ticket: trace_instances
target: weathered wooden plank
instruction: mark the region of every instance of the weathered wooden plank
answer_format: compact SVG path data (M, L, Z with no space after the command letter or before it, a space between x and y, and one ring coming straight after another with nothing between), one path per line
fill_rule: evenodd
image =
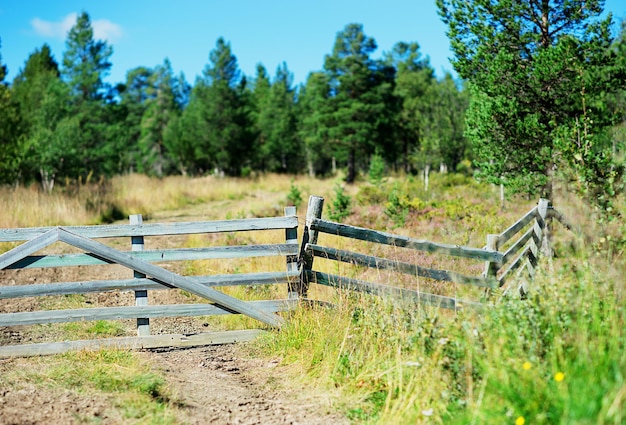
M170 289L174 287L146 277L145 279L110 280L64 282L40 284L0 286L0 299L5 299L25 297L80 294L118 290L126 291L133 290L157 290ZM227 275L186 276L197 283L208 287L223 286L252 285L284 284L298 277L300 273L296 269L289 272L273 272Z
M59 240L99 256L109 261L117 263L177 287L183 289L214 302L221 306L251 317L274 327L278 327L284 323L283 319L277 315L256 309L249 304L208 287L203 286L184 276L179 275L149 263L139 260L96 241L76 235L62 228L59 228Z
M568 230L580 236L582 233L581 229L577 226L568 221L566 217L562 213L555 209L551 208L547 212L547 218L550 219L554 218L555 219Z
M150 335L150 327L149 318L145 318L137 318L137 336L145 336ZM148 291L144 289L135 291L135 306L146 306L149 304L148 299ZM135 236L131 238L131 250L134 252L143 252L145 247L144 244L144 236ZM143 218L141 214L135 214L129 216L130 225L143 225ZM140 279L147 278L145 274L133 270L133 277L136 279Z
M58 241L59 234L58 229L52 228L46 232L37 236L37 237L0 255L0 270L5 269L21 259L34 253Z
M521 218L516 222L504 231L498 235L498 243L496 249L502 246L527 225L533 220L537 218L537 207L534 207Z
M307 244L307 250L310 250L316 256L320 256L328 259L350 263L379 269L395 271L415 276L419 276L442 281L486 287L491 288L495 287L495 281L490 281L484 278L476 277L470 277L449 271L424 268L414 264L378 257L366 255L338 249L311 244Z
M308 273L312 268L314 257L311 253L306 250L306 246L308 243L317 244L318 232L312 228L312 224L317 218L321 220L324 202L324 198L322 197L311 195L307 207L307 211L305 225L303 233L299 257L299 267L301 271L301 275L299 283L298 294L299 298L306 298L309 286L308 279Z
M179 305L164 305L130 306L75 309L9 313L0 314L0 326L11 326L84 321L134 319L138 317L152 318L159 317L177 317L223 315L238 314L232 310L213 304L183 304ZM267 314L291 310L297 303L292 300L263 300L243 302L257 311L261 311Z
M551 207L550 201L548 199L540 198L538 205L538 217L537 221L540 227L543 232L539 237L540 238L538 242L541 246L540 250L542 255L549 258L553 257L553 252L551 246L551 223L548 223L548 212Z
M194 222L154 223L139 225L122 224L116 225L72 226L62 226L68 231L83 237L90 238L128 237L139 236L158 236L188 234L265 230L293 228L298 226L297 217L293 216L279 217ZM0 229L0 242L24 241L32 239L56 227L34 227L26 228Z
M499 287L503 286L510 277L510 274L519 268L526 260L531 252L531 247L527 246L516 258L504 271L498 280L499 282Z
M500 264L490 261L485 262L484 270L482 276L487 279L495 279ZM489 250L493 250L498 251L498 243L499 235L489 234L487 236L487 243L485 249Z
M174 261L216 259L243 258L277 256L298 255L298 244L265 244L263 245L251 245L172 249L162 250L130 251L121 251L133 258L148 262L154 263ZM110 264L110 262L91 254L52 254L46 255L27 256L5 268L9 269L36 268L100 265L105 264Z
M407 300L415 301L422 304L455 310L466 307L477 308L484 308L483 304L432 294L422 292L410 289L396 287L338 276L315 271L310 271L309 281L319 284L349 290L377 295L385 295Z
M47 343L26 344L0 347L0 358L23 357L59 354L76 350L91 350L112 349L135 350L174 347L187 347L233 343L249 341L266 331L257 329L249 330L236 330L193 334L189 335L183 334L168 334L132 337L124 337L90 340L81 340Z
M450 245L437 243L425 240L419 240L384 232L317 219L311 223L311 228L318 231L350 238L395 246L429 252L474 259L478 260L500 262L502 258L502 254L496 251L490 251L477 248L465 247L457 245Z
M285 229L285 237L286 243L294 245L297 253L290 255L286 255L286 266L288 272L298 272L298 257L297 252L298 248L297 228ZM295 299L299 298L299 279L294 279L288 283L287 291L289 299ZM297 212L296 206L290 206L284 208L284 216L295 216Z
M504 264L521 249L522 249L525 244L536 234L534 228L530 228L506 251L503 256L502 264Z

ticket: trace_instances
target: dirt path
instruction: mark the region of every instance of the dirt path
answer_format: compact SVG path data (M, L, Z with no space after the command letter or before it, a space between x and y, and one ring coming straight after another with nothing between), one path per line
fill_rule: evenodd
M276 361L249 357L240 345L232 344L188 349L168 349L140 352L166 379L168 392L176 407L178 423L194 425L206 424L225 425L296 425L347 424L348 420L331 411L329 398L289 384L288 372ZM129 423L116 408L114 398L83 394L60 388L48 387L28 383L7 388L0 385L0 425L34 424L73 424L96 423L104 425L119 425ZM26 368L35 366L29 359L10 359L0 361L0 374L14 368Z
M167 376L169 385L177 401L181 402L184 416L181 420L188 424L214 424L218 425L255 424L281 425L286 424L341 424L349 422L339 416L331 413L328 401L322 396L303 392L284 386L285 371L274 361L247 357L238 345L223 345L203 347L185 350L165 350L145 353L153 363Z

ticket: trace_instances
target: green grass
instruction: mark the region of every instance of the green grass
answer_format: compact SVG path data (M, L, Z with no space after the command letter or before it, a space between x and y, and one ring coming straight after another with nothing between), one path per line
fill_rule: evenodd
M306 384L338 392L336 404L354 423L375 424L435 423L460 424L621 424L626 421L626 308L623 254L623 234L597 238L616 242L602 245L557 229L555 239L558 258L543 259L527 299L495 292L491 298L492 306L483 312L463 311L454 313L334 290L329 300L336 306L331 309L305 309L295 312L282 331L266 335L256 347L268 356L277 356L303 373ZM389 199L386 207L393 212L377 222L378 228L397 227L396 233L417 235L421 238L479 246L488 233L498 233L531 208L534 203L513 198L506 211L500 211L497 196L489 196L490 188L470 183L448 186L445 177L435 176L429 193L422 190L418 181L395 183L392 190L380 189ZM360 225L370 219L375 204L381 205L379 189L365 186L357 199L361 208L348 219L351 224ZM572 218L585 228L587 235L599 233L582 208Z
M591 423L624 424L626 408L625 303L613 285L588 266L574 270L567 267L538 277L533 286L532 296L524 301L506 297L483 313L445 313L414 306L402 306L376 298L338 293L334 309L296 312L281 332L268 335L258 346L267 354L281 356L286 364L297 364L310 382L323 387L339 389L341 409L357 423L468 423L489 424L514 423L519 416L525 418L526 423L549 424ZM563 374L564 380L554 379L557 374Z
M31 361L37 363L37 367L15 370L4 376L3 380L9 381L19 380L22 384L31 383L44 387L65 389L81 394L86 394L112 400L115 407L129 423L168 424L177 423L175 401L171 400L164 378L160 373L152 371L149 364L141 360L137 354L131 352L118 350L72 352L60 355L38 358Z

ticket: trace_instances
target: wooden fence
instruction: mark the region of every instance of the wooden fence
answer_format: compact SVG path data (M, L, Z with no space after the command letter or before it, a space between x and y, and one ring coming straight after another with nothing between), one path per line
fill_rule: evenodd
M452 309L463 307L483 307L482 303L454 298L391 285L387 285L316 271L313 267L315 257L353 264L357 266L388 270L414 276L447 282L457 285L469 285L492 289L504 286L517 269L526 270L532 276L546 227L546 222L548 218L549 202L542 198L537 205L511 226L500 234L488 235L486 247L479 248L442 244L328 221L322 219L323 198L312 196L309 202L301 250L302 266L300 297L306 297L310 283L382 295L391 295L405 299L413 300L423 304ZM426 268L416 264L318 245L318 238L321 233L408 249L464 258L485 262L485 269L481 276L469 276L451 271ZM526 289L523 284L519 289L522 296ZM522 235L515 239L519 234L523 231Z
M322 220L323 197L310 197L301 244L297 239L298 220L295 207L285 208L285 217L179 223L143 224L141 216L131 216L128 225L79 226L11 229L0 229L0 242L24 242L0 256L0 270L119 264L133 271L134 277L129 279L6 285L0 286L0 299L115 291L135 291L135 306L36 311L32 312L0 313L0 326L10 326L93 320L136 319L138 336L132 337L6 346L0 347L0 357L50 354L87 347L150 348L173 346L188 346L240 341L252 338L261 331L249 330L216 333L150 335L150 319L157 317L196 316L242 314L256 319L272 327L280 327L285 320L276 313L292 310L300 300L306 300L310 283L381 295L391 295L423 304L455 310L462 307L483 308L481 301L468 300L331 274L314 269L315 257L437 281L482 288L483 292L506 285L514 274L526 271L532 277L542 242L546 242L547 220L559 214L552 213L548 201L541 198L538 205L501 233L488 236L486 246L482 248L443 244ZM322 233L399 248L467 259L484 263L484 273L472 276L452 271L424 267L418 264L325 246L317 242ZM144 237L252 231L285 230L285 243L173 249L144 250ZM184 276L157 265L155 263L190 260L266 257L285 256L285 266L282 270L257 273L198 276ZM287 284L287 298L282 300L242 301L212 288L217 286L277 284ZM148 305L148 291L180 288L203 298L210 303L174 305ZM35 254L57 242L68 244L85 252L77 254ZM130 251L118 250L95 240L102 238L130 238ZM522 295L528 290L523 284L517 288Z
M0 357L57 353L76 348L113 346L134 348L145 347L185 346L238 341L254 337L259 331L236 331L191 335L150 335L150 318L174 316L199 316L241 314L254 318L272 327L279 327L285 320L275 313L293 309L297 303L295 285L299 278L297 263L298 246L297 233L298 221L295 207L287 207L284 217L199 222L144 224L140 215L131 216L128 225L77 226L10 229L0 229L0 242L25 242L0 256L0 270L119 264L135 272L132 279L5 285L0 286L0 299L91 293L118 290L135 292L135 306L54 310L28 312L0 313L0 326L11 326L93 320L136 319L138 337L55 343L47 343L0 347ZM144 250L144 237L254 231L285 230L285 242L275 244ZM286 259L286 269L261 273L200 276L182 276L155 263L192 260L265 257L283 255ZM288 286L287 299L244 302L212 288L217 286L277 284L284 283ZM148 305L148 291L180 288L205 299L211 303L179 305ZM35 254L58 241L85 251L77 254ZM121 238L130 238L130 251L117 250L96 240L102 238Z

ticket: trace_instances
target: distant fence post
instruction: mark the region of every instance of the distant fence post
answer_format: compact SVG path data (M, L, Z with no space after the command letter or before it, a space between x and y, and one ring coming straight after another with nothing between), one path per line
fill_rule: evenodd
M288 286L288 299L297 299L299 295L299 282L294 282L293 278L290 276ZM287 268L287 272L290 273L298 271L298 255L287 255L286 258ZM286 244L297 244L297 227L295 228L288 228L285 230L286 236ZM297 213L295 206L284 207L284 216L295 216Z
M485 264L485 269L483 274L486 279L496 279L497 272L499 268L499 264L495 262L487 261ZM499 234L488 234L487 239L486 250L494 251L498 251L499 238Z
M324 201L324 198L319 196L311 195L309 199L305 225L300 252L301 269L300 270L300 284L298 290L299 297L304 298L306 297L308 291L309 283L308 273L312 270L314 256L306 251L306 246L308 243L317 244L318 232L310 229L313 219L321 219Z
M552 258L552 252L550 244L550 227L547 221L548 217L548 210L550 207L550 201L546 199L542 198L539 201L537 209L538 216L537 221L541 230L540 241L541 251L541 255L547 258Z
M149 318L137 318L137 332L138 336L145 336L150 335L150 331ZM135 290L135 306L148 306L148 294L147 290ZM144 236L131 236L131 243L132 245L131 250L134 252L144 250ZM130 224L140 226L143 224L142 214L129 215ZM134 278L146 278L145 274L135 271L134 272Z

